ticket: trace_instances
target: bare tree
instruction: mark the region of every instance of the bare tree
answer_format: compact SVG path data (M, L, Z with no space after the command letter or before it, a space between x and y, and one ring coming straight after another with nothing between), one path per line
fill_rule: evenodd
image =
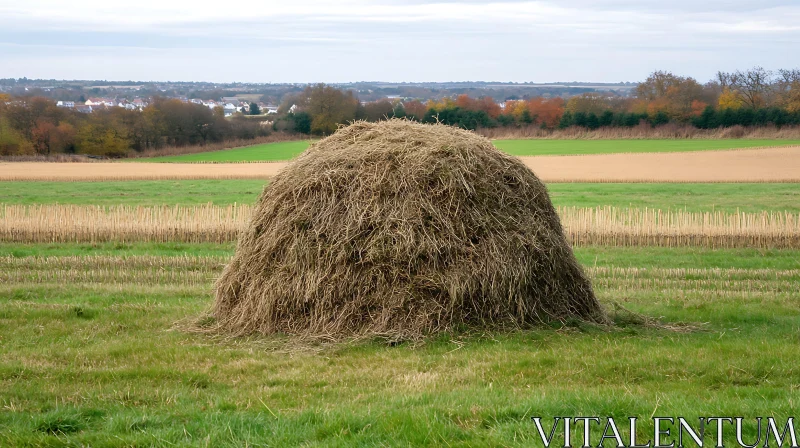
M718 72L717 76L717 80L723 88L727 88L737 93L745 104L751 108L755 109L765 106L772 92L774 77L774 73L759 66L745 71L737 71L732 73Z

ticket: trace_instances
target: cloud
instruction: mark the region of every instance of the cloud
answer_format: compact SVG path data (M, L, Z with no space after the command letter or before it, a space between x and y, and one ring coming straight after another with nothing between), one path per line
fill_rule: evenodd
M598 2L589 0L480 2L467 0L453 1L348 0L341 2L302 0L276 3L253 0L203 5L193 1L139 0L133 4L92 0L60 1L30 0L0 6L4 26L0 33L0 57L9 62L0 66L0 76L32 76L61 77L60 72L88 76L100 69L81 63L102 56L121 65L101 70L109 76L127 80L134 73L154 79L197 79L269 81L303 81L308 80L339 81L370 79L401 80L445 80L486 79L532 81L583 80L602 81L637 80L656 69L671 69L703 79L719 69L753 66L797 66L796 52L800 39L800 5L792 1L763 0L758 2L738 0L687 1L617 0ZM229 64L261 68L245 75L229 69ZM125 62L136 56L136 67Z

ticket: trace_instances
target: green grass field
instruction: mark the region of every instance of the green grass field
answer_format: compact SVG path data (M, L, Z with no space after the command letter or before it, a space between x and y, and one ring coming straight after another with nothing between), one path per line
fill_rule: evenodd
M676 152L734 149L786 145L800 145L800 140L783 140L723 139L718 140L686 139L665 139L663 140L497 140L493 141L496 147L510 154L520 156L551 155L571 155L594 154L627 153Z
M0 242L0 447L129 447L354 446L515 447L542 446L530 417L585 416L642 417L639 437L647 441L653 432L650 416L746 416L745 440L756 440L755 416L797 417L800 405L800 250L780 250L587 246L575 248L575 255L591 276L600 301L611 311L618 305L671 325L694 324L692 332L643 325L626 312L611 312L618 326L610 330L574 323L502 333L446 333L421 342L391 345L379 339L328 345L301 345L284 337L223 339L186 331L186 322L202 315L212 304L213 282L234 251L235 245L170 243L29 244ZM800 190L796 184L550 184L549 190L556 205L586 207L603 206L725 211L800 210ZM218 180L210 181L54 182L0 182L0 204L174 205L252 203L263 187L264 181ZM714 431L706 431L705 446L714 446ZM598 440L602 428L594 427L592 440Z
M492 141L498 148L510 154L520 156L554 155L605 154L611 153L676 152L746 148L769 146L798 145L800 140L766 140L733 139L715 140L681 140L677 139L663 140L564 140L524 139L522 140L498 140ZM265 144L212 152L141 159L134 160L141 162L231 162L254 161L280 161L294 158L307 148L309 141L295 141Z
M586 267L615 267L684 268L694 268L711 269L715 268L738 269L768 269L789 270L800 269L800 250L726 249L715 249L688 247L665 248L661 247L577 247L573 249L578 260ZM157 243L145 242L125 243L121 242L91 243L0 243L0 257L71 257L104 256L134 257L139 256L176 257L232 257L235 247L235 243Z
M309 146L309 141L291 141L289 142L280 142L203 153L136 159L133 161L142 162L232 162L255 161L280 161L292 159L305 150Z
M579 325L491 334L446 333L423 343L390 346L378 340L285 351L282 338L223 341L183 331L175 323L201 315L211 303L211 279L218 274L224 256L177 270L170 283L163 276L170 254L160 261L133 259L110 272L99 256L63 260L63 270L55 271L42 258L0 259L0 275L13 280L0 283L0 446L442 446L539 446L530 416L595 415L619 417L659 415L693 417L713 414L786 417L796 415L797 407L800 301L793 288L800 279L800 271L780 262L764 273L731 269L728 260L795 259L800 253L771 254L743 251L722 252L719 256L613 249L611 257L589 265L601 302L619 302L629 309L670 322L695 322L702 329L688 333L631 325L627 313L615 315L620 327L611 331ZM686 255L702 256L703 263L688 275L664 270L684 264ZM648 269L637 274L605 272L596 268L623 264ZM748 440L755 437L755 423L744 427ZM54 255L46 249L31 248L36 255ZM118 280L135 273L136 283ZM46 280L38 273L43 269L55 277ZM643 424L642 435L652 432L652 425ZM89 276L76 283L76 272ZM207 254L208 247L191 251Z
M673 209L685 209L691 211L733 211L737 209L748 212L764 210L800 212L800 188L795 184L619 184L556 183L547 185L555 205L587 207L604 206ZM172 180L164 181L77 182L0 182L0 204L33 204L42 203L113 205L186 205L212 203L219 205L238 203L253 204L266 182L259 180Z

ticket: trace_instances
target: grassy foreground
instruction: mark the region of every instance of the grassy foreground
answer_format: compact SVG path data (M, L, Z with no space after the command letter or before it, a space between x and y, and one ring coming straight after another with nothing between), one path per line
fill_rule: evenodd
M670 209L684 209L694 212L715 210L733 212L738 209L744 212L771 211L800 211L800 189L797 184L743 184L619 184L556 183L547 185L555 206L595 207L600 206ZM166 180L160 181L77 182L0 182L0 204L27 204L134 205L150 206L159 205L190 205L212 203L216 205L253 203L266 183L260 180Z
M789 264L799 253L762 254L752 251L731 251L715 259L699 253L598 248L597 253L578 254L583 259L603 255L590 270L603 303L620 302L629 309L669 321L705 322L703 331L688 333L629 325L610 331L580 325L484 335L453 333L416 345L389 346L377 340L304 350L281 350L281 339L221 341L177 329L174 322L200 315L211 304L210 280L219 269L217 262L179 261L173 276L164 276L170 259L145 259L120 265L93 257L60 260L56 270L44 259L0 259L3 275L10 276L0 288L0 446L490 446L540 446L530 416L580 415L625 417L726 415L787 417L798 414L800 299L795 289L800 272ZM673 269L695 254L706 263L687 272ZM755 271L757 259L786 260L763 271ZM646 270L616 271L602 268L628 263ZM744 429L748 441L756 438L753 420ZM738 269L721 269L736 259L748 260ZM653 430L649 421L639 429L645 440ZM210 248L182 248L193 252L214 251Z
M679 139L663 140L567 140L524 139L520 140L498 140L492 141L496 147L510 154L520 156L551 155L571 155L646 152L677 152L745 148L769 146L796 145L800 144L800 140L738 139L704 140ZM142 162L231 162L254 161L279 161L293 159L308 147L309 141L295 141L264 144L226 150L202 153L141 159L135 159Z

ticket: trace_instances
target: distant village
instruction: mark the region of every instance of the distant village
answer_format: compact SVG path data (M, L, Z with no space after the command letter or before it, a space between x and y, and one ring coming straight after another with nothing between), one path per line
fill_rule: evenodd
M277 115L279 106L262 102L252 103L238 97L222 97L219 101L212 100L190 99L183 97L178 97L173 99L186 103L191 103L201 105L213 110L221 107L225 116L229 117L236 113L241 113L245 115ZM90 97L82 103L78 101L56 101L57 107L70 109L84 113L91 113L96 110L117 107L129 110L144 110L153 100L149 98L135 98L131 100L126 98ZM258 108L258 114L251 114L251 104L256 104ZM288 112L293 112L297 107L293 105Z

